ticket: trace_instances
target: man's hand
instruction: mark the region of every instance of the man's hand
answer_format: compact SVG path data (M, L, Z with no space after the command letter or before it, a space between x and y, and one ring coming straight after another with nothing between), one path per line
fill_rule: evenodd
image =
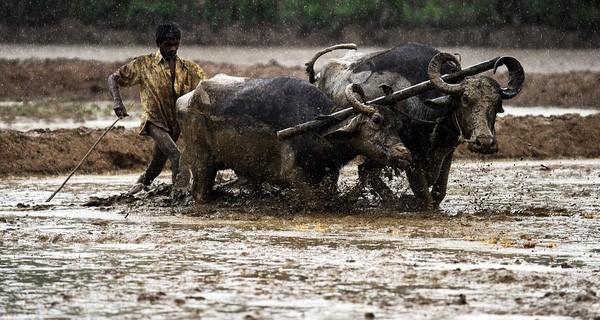
M123 105L121 101L117 102L115 102L115 104L114 111L117 117L125 117L129 116L124 105Z
M119 86L114 74L108 77L108 84L109 90L114 100L114 111L117 117L122 118L128 116L129 116L124 105L123 105L119 91Z

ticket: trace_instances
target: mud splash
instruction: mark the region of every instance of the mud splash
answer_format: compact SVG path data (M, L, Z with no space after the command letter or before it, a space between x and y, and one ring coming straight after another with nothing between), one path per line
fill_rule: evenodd
M275 319L505 319L534 317L538 319L594 318L600 317L600 163L596 160L558 160L540 162L460 162L452 167L449 192L440 212L408 213L381 206L378 200L366 195L349 211L318 213L285 211L286 205L275 206L275 201L256 201L234 194L225 201L208 206L174 207L140 198L132 203L90 207L83 206L93 197L103 199L118 196L135 181L136 176L76 176L50 204L43 202L64 177L2 179L1 190L11 190L0 195L0 314L7 319L30 317L138 318ZM354 168L347 167L340 186L347 189L355 183ZM410 193L402 178L388 181L401 197ZM160 181L168 181L168 173Z

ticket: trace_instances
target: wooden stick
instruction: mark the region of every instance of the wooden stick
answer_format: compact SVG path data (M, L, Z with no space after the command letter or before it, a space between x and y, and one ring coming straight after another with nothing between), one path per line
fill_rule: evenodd
M99 143L101 140L107 133L109 131L113 128L118 121L122 119L122 117L119 117L109 126L97 140L87 153L76 167L74 168L66 179L62 184L46 201L47 202L51 201L56 194L62 189L67 182L72 176L81 166L87 158Z

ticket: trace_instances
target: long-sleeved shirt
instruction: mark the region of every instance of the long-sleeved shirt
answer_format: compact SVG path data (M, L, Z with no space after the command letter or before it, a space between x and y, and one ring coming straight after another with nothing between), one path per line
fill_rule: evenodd
M145 112L143 112L140 135L147 135L146 122L149 121L168 132L179 131L176 112L176 99L196 88L200 81L206 79L206 75L201 67L194 62L176 57L174 83L171 83L171 74L168 62L162 56L158 50L156 53L140 56L121 67L113 74L120 86L127 86L140 85L140 96L141 104Z

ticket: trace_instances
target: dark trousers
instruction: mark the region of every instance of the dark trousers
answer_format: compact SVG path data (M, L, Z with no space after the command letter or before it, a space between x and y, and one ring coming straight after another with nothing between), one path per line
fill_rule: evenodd
M173 133L169 133L158 127L150 122L146 122L147 131L155 142L150 163L145 171L139 178L137 182L146 185L150 185L157 176L161 173L166 162L168 159L170 161L172 173L172 183L175 184L176 178L179 172L179 164L181 156L181 153L175 142L176 142L179 136L180 131L175 129Z

